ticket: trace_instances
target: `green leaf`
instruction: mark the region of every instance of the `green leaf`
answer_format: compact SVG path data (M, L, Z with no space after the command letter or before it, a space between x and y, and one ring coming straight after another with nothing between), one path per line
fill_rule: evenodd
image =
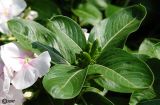
M132 55L145 62L149 59L150 59L149 56L142 54L135 53L133 54Z
M76 57L77 52L78 54L83 50L80 48L81 47L76 44L78 43L79 45L79 41L77 39L75 40L74 38L79 38L75 36L77 35L75 35L71 37L72 36L68 35L70 33L66 33L66 31L70 32L68 31L72 28L68 28L68 30L67 29L63 29L59 28L60 27L63 27L62 23L59 27L56 25L58 24L53 23L55 22L49 21L47 25L48 27L52 32L53 33L57 36L56 37L57 45L55 42L54 47L54 48L60 52L66 60L72 64L75 63ZM81 36L82 34L78 37L82 38L82 40L83 41L84 41L83 38ZM81 32L78 28L78 25L77 28L75 25L74 29L76 27L78 31L79 30ZM61 16L56 17L59 18L61 18ZM82 44L80 45L83 45L85 44L85 42ZM66 28L68 26L64 27ZM63 23L62 20L61 22ZM71 32L74 30L70 31ZM78 39L80 40L81 40L81 39Z
M86 77L87 71L88 70L82 69L78 69L77 67L69 65L59 64L61 65L56 65L50 69L49 73L48 74L44 76L43 83L43 85L46 90L52 97L60 99L68 99L76 97L80 92L82 88Z
M138 105L160 105L160 99L152 99L154 100L150 100L139 103Z
M112 15L117 12L117 11L121 9L122 8L115 5L109 4L108 4L106 9L105 10L105 16L108 17Z
M88 71L88 73L89 75L98 74L100 75L99 78L96 78L95 81L100 85L106 89L109 90L119 92L129 93L133 91L139 87L137 85L136 87L133 83L126 79L122 76L113 70L104 66L95 64L94 65L90 65Z
M105 87L110 89L111 90L119 92L130 92L136 89L142 89L150 87L153 85L154 76L150 69L146 64L136 57L120 49L116 48L114 49L110 49L107 51L102 53L97 60L97 64L104 65L96 68L98 69L96 69L93 66L92 69L96 71L88 70L94 72L100 72L102 78L98 79L99 83L100 84ZM128 89L128 90L125 88L126 86ZM101 71L100 69L101 67ZM105 75L107 76L104 76Z
M38 23L37 23L33 21L21 19L13 19L9 21L8 20L8 25L11 32L17 39L19 41L23 43L23 40L21 39L25 39L31 42L35 42L37 41L44 44L49 45L50 45L54 42L52 41L55 40L55 35L50 31L46 28Z
M160 40L158 39L150 38L146 38L148 39L145 39L142 43L139 48L139 52L137 53L142 54L148 55L150 58L156 58L160 59L160 53L159 55L160 49Z
M41 52L48 51L51 57L53 63L54 62L56 64L69 64L57 50L51 47L38 42L33 42L32 45L33 48L36 49L37 49Z
M141 23L146 15L146 10L144 6L140 5L135 5L130 7L122 9L118 11L113 15L108 18L103 20L92 29L90 34L89 39L90 42L94 42L94 40L98 39L102 48L102 50L107 50L108 48L117 47L123 48L125 41L129 34L130 34L138 29Z
M55 27L61 31L66 35L70 37L73 41L83 49L85 49L86 43L85 35L84 34L81 28L76 22L69 18L64 16L56 16L52 18L50 22L49 20L49 24L50 24L52 25L48 27L52 29L50 30L54 30L55 28Z
M98 23L102 18L102 15L100 11L93 5L89 3L84 3L86 4L80 4L77 9L72 10L74 14L78 16L80 20L81 23L79 24L83 25L90 24L94 25Z
M85 85L83 91L88 92L94 92L100 94L103 92L98 89L94 87L86 86Z
M155 45L155 50L156 58L160 59L160 42Z
M140 90L136 91L132 93L131 98L129 104L130 105L137 105L137 103L139 103L141 101L146 100L153 99L156 95L154 91L155 90L148 88L150 89Z
M87 92L85 93L84 93L82 98L84 99L81 99L87 103L83 104L84 105L114 105L110 100L101 95L97 93L91 92Z
M52 32L43 26L33 21L26 20L20 19L13 19L8 22L9 28L12 33L23 46L24 42L21 38L26 39L30 42L28 43L38 42L43 44L54 48L70 63L74 63L76 58L75 54L80 52L82 50L69 36L65 35L62 31L57 28L53 29L56 31L54 32ZM24 44L27 45L27 42Z

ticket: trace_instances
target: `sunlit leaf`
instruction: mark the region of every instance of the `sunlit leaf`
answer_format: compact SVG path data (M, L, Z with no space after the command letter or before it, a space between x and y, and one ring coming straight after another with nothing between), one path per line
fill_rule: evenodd
M50 20L48 24L49 24L48 27L52 30L50 31L55 31L55 28L59 29L61 31L66 35L70 37L73 41L83 49L85 49L86 43L85 35L84 34L81 28L76 22L69 18L64 16L56 16L54 17Z
M156 95L153 89L149 88L150 89L141 90L133 92L130 99L129 105L138 105L136 104L140 102L140 101L152 99L155 97L156 97Z
M96 74L94 73L100 74L100 78L97 78L96 80L99 84L107 89L114 91L127 93L128 92L132 92L137 89L144 89L149 87L153 85L153 81L154 79L153 74L148 66L143 62L136 57L122 50L118 49L111 49L107 51L102 53L100 57L97 59L97 63L101 65L99 65L91 66L89 69L89 73ZM101 66L102 65L104 66Z
M94 42L94 40L98 39L103 50L107 50L108 48L117 47L123 48L125 41L129 34L130 34L138 29L141 23L146 15L146 10L144 6L140 5L135 5L130 7L122 9L118 11L113 15L108 18L103 20L92 29L90 34L89 39L90 42Z
M46 90L52 97L60 99L68 99L73 98L79 94L81 90L85 80L87 74L87 70L83 69L78 69L77 67L69 65L65 65L61 64L59 65L57 65L51 68L48 74L46 75L45 76L43 80L43 85Z
M159 45L160 40L151 38L146 38L148 39L145 39L142 43L139 48L139 52L137 53L142 54L143 54L147 55L152 58L159 58L160 60L160 54L159 56L160 48L160 43Z
M82 49L68 36L63 33L63 31L62 31L57 28L53 29L56 31L52 32L43 26L33 21L26 20L20 19L13 19L8 22L9 28L14 36L19 40L22 46L24 43L25 42L21 39L25 39L29 40L30 43L37 42L41 43L48 46L55 48L69 63L74 63L76 58L75 54L80 52ZM25 44L27 45L27 41Z

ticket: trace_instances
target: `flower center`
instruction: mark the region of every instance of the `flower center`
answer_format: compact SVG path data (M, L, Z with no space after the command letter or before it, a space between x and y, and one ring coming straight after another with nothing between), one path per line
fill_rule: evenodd
M8 17L9 15L9 14L7 10L5 10L3 14Z
M26 58L25 56L25 62L24 60L25 64L29 63L30 60L31 62L31 58L27 56Z

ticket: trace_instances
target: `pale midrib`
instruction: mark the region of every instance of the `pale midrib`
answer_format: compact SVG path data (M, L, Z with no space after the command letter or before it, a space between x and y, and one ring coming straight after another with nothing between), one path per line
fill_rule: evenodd
M58 28L55 28L58 30L62 33L69 39L75 44L73 45L76 45L79 49L79 50L83 51L82 50L79 46L78 44L77 46L77 43L65 33ZM52 26L52 28L53 28L53 27Z
M107 69L110 70L110 71L115 73L121 77L119 78L122 78L127 81L130 85L134 85L132 86L137 89L138 88L148 88L146 87L136 87L138 86L134 84L130 81L120 74L109 68ZM122 84L121 84L122 86L124 85ZM125 85L124 87L126 87Z
M116 74L117 75L121 78L124 79L124 80L135 88L140 88L138 87L134 84L132 83L124 77L118 73L111 69L107 67L100 65L98 66L100 66L105 69L106 69L111 72ZM123 87L123 84L119 84L122 85ZM126 87L125 85L124 87ZM97 71L97 73L98 73L98 72ZM102 75L103 75L103 74L102 73ZM113 79L113 81L114 81L114 80Z
M124 29L129 25L133 23L136 19L135 17L134 19L127 24L116 33L115 34L105 45L102 49L106 48L109 43L122 31L124 30L122 29Z
M80 72L82 71L80 70L76 72L70 77L69 77L65 84L61 86L62 87L58 90L60 91L69 83L72 78Z

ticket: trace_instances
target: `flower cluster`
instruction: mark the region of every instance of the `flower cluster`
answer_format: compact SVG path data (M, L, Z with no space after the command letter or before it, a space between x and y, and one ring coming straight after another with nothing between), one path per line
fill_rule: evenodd
M0 99L2 103L3 101L3 99L8 99L13 101L14 99L14 105L21 105L23 101L23 95L21 90L27 88L31 86L36 82L39 77L41 77L47 73L50 67L50 63L51 59L49 53L46 51L40 54L41 55L36 55L36 54L26 50L22 49L19 44L15 42L13 44L13 42L1 46L0 53L0 84L4 84L0 86Z

